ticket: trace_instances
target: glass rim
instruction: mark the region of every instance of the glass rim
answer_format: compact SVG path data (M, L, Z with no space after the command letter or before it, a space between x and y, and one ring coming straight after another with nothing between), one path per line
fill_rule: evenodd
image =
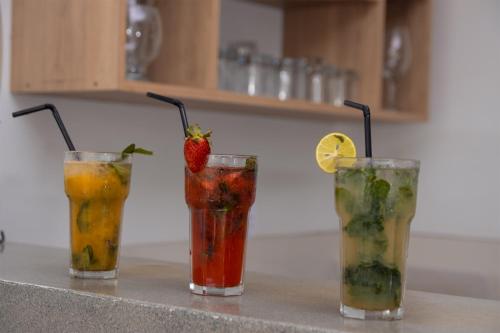
M208 155L209 157L222 158L258 158L258 156L256 155L235 154L212 154L212 153Z
M245 167L247 162L252 159L254 160L256 165L258 163L258 159L256 155L252 155L230 154L209 154L207 161L207 166L212 167Z
M132 155L128 154L124 157L121 152L101 152L85 151L81 151L75 150L77 151L65 151L64 158L65 162L73 161L92 162L97 162L110 163L114 162L121 163L131 163Z
M335 166L338 169L351 169L356 168L363 167L370 164L375 167L398 168L420 168L420 161L415 159L391 158L381 158L359 157L336 157L335 160L341 162L340 165ZM345 165L342 165L342 161L347 162ZM361 165L356 165L357 162L361 162Z

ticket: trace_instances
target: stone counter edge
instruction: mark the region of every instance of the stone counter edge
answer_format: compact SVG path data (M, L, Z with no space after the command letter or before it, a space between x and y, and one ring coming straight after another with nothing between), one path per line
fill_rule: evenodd
M0 330L8 332L38 332L42 331L61 332L234 332L258 332L340 333L336 330L330 330L281 322L263 320L162 304L152 303L106 295L19 282L0 280Z

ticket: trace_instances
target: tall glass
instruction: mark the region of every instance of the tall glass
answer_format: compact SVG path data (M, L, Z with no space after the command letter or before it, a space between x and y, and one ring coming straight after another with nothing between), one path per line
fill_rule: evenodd
M257 156L229 155L209 155L207 166L200 173L193 173L186 167L185 172L185 193L186 201L190 211L190 248L191 276L190 289L194 294L227 296L234 295L241 295L244 289L243 280L244 274L245 252L249 211L255 200L257 165Z
M133 0L128 0L128 12L126 34L126 42L125 46L126 54L126 74L128 79L135 80L147 80L147 69L150 64L159 54L162 41L162 24L159 10L154 6L143 3L145 1Z
M335 202L340 221L341 238L341 298L340 311L343 316L361 319L400 319L403 315L402 303L405 289L406 263L409 238L410 224L416 209L417 185L420 162L411 160L356 158L339 158L337 171L335 175Z
M124 204L129 192L132 163L130 155L123 157L121 153L103 153L70 151L65 153L64 172L65 191L70 203L70 229L71 253L70 276L82 278L109 279L118 277L118 259L120 240L120 235Z
M308 66L307 72L308 77L307 88L307 96L310 101L314 103L323 103L325 98L325 75L324 66L321 59L312 59Z

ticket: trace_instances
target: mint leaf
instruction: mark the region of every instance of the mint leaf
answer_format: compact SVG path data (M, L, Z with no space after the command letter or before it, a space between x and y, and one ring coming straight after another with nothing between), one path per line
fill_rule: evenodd
M380 203L385 201L387 199L390 189L390 184L386 181L382 179L378 179L374 181L370 187L370 194L373 200L379 201Z
M91 246L87 245L83 250L80 256L79 261L79 266L85 269L89 268L91 264L95 262L93 250Z
M108 164L111 168L116 174L120 180L121 184L125 186L129 184L128 183L130 178L130 170L127 166L116 163L110 163Z
M122 152L122 158L124 159L128 156L126 155L136 154L149 155L153 155L153 152L149 150L140 147L136 147L136 145L132 143L133 144L128 145Z
M88 231L90 227L90 223L89 212L90 200L89 202L88 200L83 202L80 206L79 213L78 211L77 219L76 223L78 228L81 233L84 233Z
M128 145L122 152L122 156L128 154L132 154L135 150L135 144L131 143L133 144Z
M352 237L356 237L367 238L376 236L380 232L384 230L383 222L383 218L380 216L376 216L365 214L356 214L351 220L344 228L348 235Z
M409 185L399 186L392 208L392 213L394 214L398 221L404 221L404 223L409 223L413 217L415 213L416 205L416 195L413 188Z
M383 215L383 209L385 205L390 189L390 184L386 181L382 179L374 179L368 186L366 195L369 200L371 200L371 213L374 215Z
M362 171L365 180L364 197L367 211L359 213L355 213L355 209L351 208L354 214L352 218L343 230L351 237L356 237L363 241L363 252L371 258L380 258L387 249L387 237L384 233L384 219L386 202L390 191L390 185L386 180L376 178L375 170L372 168L367 168ZM344 197L344 201L349 194L345 192L336 190L336 194Z
M149 150L139 147L135 149L133 153L144 155L148 155L149 156L153 155L153 152Z
M354 185L358 185L365 181L366 174L364 173L362 169L347 169L346 171L342 170L342 176L337 179L341 179L343 183L353 184Z
M87 245L83 250L82 253L86 254L91 262L95 261L94 260L94 256L93 249L91 245Z
M343 279L345 284L349 285L349 294L354 297L361 299L379 300L384 300L398 307L401 301L401 272L396 268L389 267L376 260L368 263L362 263L356 266L350 265L344 270Z
M253 156L248 158L247 159L245 163L245 169L252 171L256 170L257 166L257 161L256 157Z
M96 262L96 260L94 256L93 249L91 245L86 245L83 249L81 253L72 255L72 262L74 267L80 270L84 270L88 269L91 265L92 264Z
M218 184L219 190L224 194L229 193L229 187L226 182L222 182Z
M346 189L342 187L336 187L335 190L335 196L337 205L340 205L345 211L349 213L353 213L355 204L355 201L353 195Z
M371 167L366 167L368 168L361 169L361 171L365 176L367 180L367 182L373 182L376 178L376 173L375 168Z
M400 197L397 199L402 199L409 200L413 198L414 194L410 186L408 184L407 186L403 186L399 187L398 196Z
M207 259L210 259L215 253L215 244L213 243L209 243L206 247L206 249L202 251L202 255L207 257Z

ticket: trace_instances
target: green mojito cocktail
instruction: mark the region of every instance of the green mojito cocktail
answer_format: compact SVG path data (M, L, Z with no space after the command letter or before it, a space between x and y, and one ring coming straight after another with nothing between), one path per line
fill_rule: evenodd
M335 206L340 220L341 244L341 312L344 316L365 319L372 318L401 319L403 312L402 303L405 285L405 276L410 224L416 209L417 184L420 162L412 160L378 159L366 158L337 158L336 163L335 184Z
M335 182L335 206L339 217L341 249L340 254L341 275L340 292L340 311L343 316L360 319L401 319L403 315L402 303L405 287L406 263L409 239L410 224L415 214L419 162L414 160L388 159L373 158L371 139L370 107L367 105L345 99L344 105L362 112L364 120L365 158L359 158L353 140L343 133L335 132L325 135L317 145L315 155L318 166L326 173L334 174Z

